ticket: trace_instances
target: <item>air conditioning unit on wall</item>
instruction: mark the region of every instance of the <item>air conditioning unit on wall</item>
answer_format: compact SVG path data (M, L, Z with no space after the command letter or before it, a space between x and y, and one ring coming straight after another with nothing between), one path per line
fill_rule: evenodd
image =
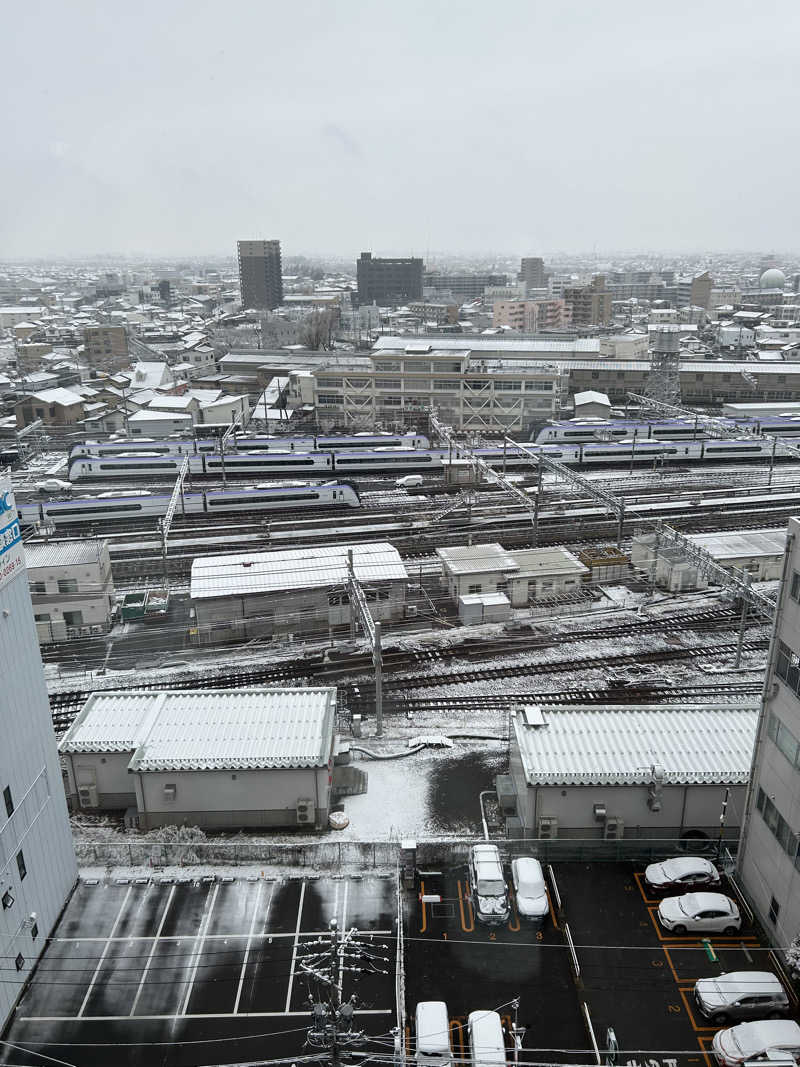
M98 807L98 793L96 785L78 785L78 792L79 806L82 808L94 808Z
M624 835L624 819L615 816L611 816L606 818L604 829L604 839L611 840L621 839Z
M558 835L558 819L553 816L540 816L538 822L538 835L540 839L555 839Z
M309 798L301 798L296 801L296 817L298 825L313 825L315 818L315 810L314 801Z

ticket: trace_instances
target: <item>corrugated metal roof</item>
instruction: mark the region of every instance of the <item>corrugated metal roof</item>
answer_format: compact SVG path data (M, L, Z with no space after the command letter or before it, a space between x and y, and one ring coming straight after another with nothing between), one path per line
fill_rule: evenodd
M514 734L519 746L527 781L532 785L629 785L650 783L654 766L667 784L715 783L746 783L749 775L758 717L757 706L704 705L602 706L546 706L542 707L545 726L527 726L522 715L512 715Z
M787 536L786 530L763 529L754 530L722 532L700 535L690 535L691 540L719 560L764 556L773 557L782 557L785 551Z
M216 556L196 557L192 563L190 593L192 599L275 592L342 585L347 581L347 544L271 552L255 552ZM396 548L386 542L360 544L352 546L355 574L358 580L365 583L408 579L408 574Z
M331 686L318 688L143 692L103 692L93 694L58 747L62 753L133 753L128 767L132 771L247 769L324 766L328 762L337 690Z
M573 340L523 339L509 338L500 334L490 337L456 335L450 338L441 336L430 337L430 342L434 349L440 352L452 352L466 350L477 352L493 351L522 352L581 352L586 353L599 352L600 340L596 338L581 338ZM378 338L373 347L373 352L398 351L402 353L410 346L413 354L422 342L413 338L401 336L383 336Z
M28 570L81 564L98 563L102 546L106 542L99 542L95 540L77 540L75 541L54 541L38 544L29 544L25 546L26 563Z
M513 556L496 543L474 546L462 546L437 548L436 553L443 562L447 571L453 575L465 575L490 572L499 570L512 572L519 570L519 565Z

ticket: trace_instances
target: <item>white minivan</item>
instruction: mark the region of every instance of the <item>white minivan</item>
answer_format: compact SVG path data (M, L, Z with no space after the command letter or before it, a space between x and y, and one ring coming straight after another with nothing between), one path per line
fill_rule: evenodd
M452 1052L450 1041L449 1017L446 1003L442 1001L426 1001L417 1003L415 1018L416 1052L415 1056L417 1064L432 1067L450 1067L452 1060Z
M739 1067L747 1061L762 1060L767 1062L781 1056L800 1064L800 1027L795 1021L782 1019L745 1022L717 1032L712 1040L712 1050L717 1061L723 1067Z
M409 474L398 478L395 482L395 486L399 488L408 488L421 486L424 480L422 474Z
M492 925L503 924L508 920L510 913L508 893L498 847L490 842L482 842L471 847L469 859L469 876L474 908L479 921Z
M472 1067L506 1067L506 1051L500 1015L495 1011L474 1011L468 1015L468 1032Z
M512 878L518 914L522 918L540 925L544 922L549 910L549 905L541 863L535 857L520 857L512 861Z

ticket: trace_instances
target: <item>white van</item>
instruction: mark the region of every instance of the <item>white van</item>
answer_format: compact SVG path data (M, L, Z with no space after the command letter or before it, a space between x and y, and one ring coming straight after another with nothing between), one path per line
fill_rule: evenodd
M501 1019L496 1011L475 1011L468 1015L468 1032L472 1067L506 1067L506 1051Z
M415 1018L416 1050L415 1060L417 1064L433 1067L449 1067L452 1063L452 1051L450 1043L449 1017L446 1003L442 1001L427 1001L417 1003Z
M747 1061L759 1060L770 1061L783 1054L786 1059L794 1059L796 1063L800 1063L800 1026L794 1021L781 1019L747 1022L716 1032L712 1042L712 1050L718 1063L724 1067L739 1067Z
M422 485L424 480L422 474L409 474L398 478L395 482L395 486L399 488L404 488L417 487Z

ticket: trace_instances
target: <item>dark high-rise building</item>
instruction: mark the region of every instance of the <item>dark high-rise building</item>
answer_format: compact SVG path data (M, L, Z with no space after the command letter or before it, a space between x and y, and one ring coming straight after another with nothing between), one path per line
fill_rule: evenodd
M283 304L283 296L280 241L276 240L269 241L237 241L237 249L242 305L244 309L254 308L271 310Z
M423 260L419 258L374 258L370 252L362 252L357 264L358 300L359 306L375 303L379 305L395 306L422 299Z
M518 278L528 289L539 288L543 288L546 284L543 258L537 257L523 257L521 260L521 266Z

